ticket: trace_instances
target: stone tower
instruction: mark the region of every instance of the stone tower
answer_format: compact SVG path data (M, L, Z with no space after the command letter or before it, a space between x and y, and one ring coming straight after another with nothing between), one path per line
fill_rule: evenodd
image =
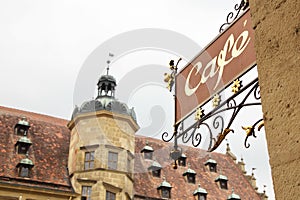
M135 137L135 133L139 128L137 124L134 110L128 108L126 104L119 101L115 98L116 79L107 73L101 76L97 84L98 88L98 96L93 100L84 102L81 106L74 109L71 121L67 124L71 132L68 167L72 185L76 193L81 194L75 199L107 200L105 199L115 200L122 200L133 199L133 178Z

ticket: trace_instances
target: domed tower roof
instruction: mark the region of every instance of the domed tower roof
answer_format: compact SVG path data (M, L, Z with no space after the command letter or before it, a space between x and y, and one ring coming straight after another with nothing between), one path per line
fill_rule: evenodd
M136 122L136 115L134 109L134 108L129 109L126 104L121 102L115 98L115 92L117 84L116 85L116 80L113 76L108 74L108 68L107 70L107 74L105 75L100 76L100 77L97 83L98 88L98 92L97 96L94 100L90 100L85 102L79 107L76 106L73 112L72 117L73 119L77 114L81 113L94 112L101 110L107 110L116 113L128 115L131 116Z

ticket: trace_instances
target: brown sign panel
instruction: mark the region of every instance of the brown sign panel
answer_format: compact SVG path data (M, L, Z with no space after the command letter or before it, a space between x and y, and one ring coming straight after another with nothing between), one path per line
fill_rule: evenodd
M256 59L254 45L254 32L252 28L250 13L249 9L224 32L220 35L204 49L200 53L197 57L188 64L176 77L176 122L178 123L186 116L194 110L201 104L205 102L213 95L219 91L241 74L256 63Z

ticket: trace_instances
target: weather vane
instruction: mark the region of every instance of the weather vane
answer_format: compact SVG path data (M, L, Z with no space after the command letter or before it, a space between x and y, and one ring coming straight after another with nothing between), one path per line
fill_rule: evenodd
M107 70L106 68L107 72L107 76L109 73L109 64L111 63L110 58L107 60ZM115 54L109 53L109 57L111 57L111 58L115 56L113 55Z

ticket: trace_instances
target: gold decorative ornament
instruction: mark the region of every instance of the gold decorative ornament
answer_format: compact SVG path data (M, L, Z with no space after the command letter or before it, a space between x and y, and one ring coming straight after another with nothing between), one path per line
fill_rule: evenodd
M167 84L167 87L166 87L170 92L174 83L174 76L173 78L172 74L164 73L164 80Z
M213 97L212 101L213 105L213 107L217 107L220 103L221 98L220 98L219 94L217 94Z
M210 149L207 151L211 152L215 150L222 142L225 138L228 133L233 132L234 134L234 130L232 129L227 128L225 129L224 130L222 134L222 132L218 134L217 139L217 141L215 138L213 139L215 142L214 146Z
M204 110L201 109L203 108L197 108L195 115L195 120L197 120L197 121L201 119L204 115Z
M241 81L238 79L236 79L233 83L232 87L231 85L231 90L234 94L238 92L242 86Z
M247 135L247 136L251 136L253 134L254 130L255 129L251 126L243 127L242 125L242 129L245 130L245 131Z
M179 60L178 60L176 65L174 64L174 60L171 60L169 64L169 67L172 72L171 74L165 73L164 74L164 80L167 84L167 87L166 88L171 92L175 82L175 78L177 71L178 67L177 67L179 63L182 59L180 57Z

